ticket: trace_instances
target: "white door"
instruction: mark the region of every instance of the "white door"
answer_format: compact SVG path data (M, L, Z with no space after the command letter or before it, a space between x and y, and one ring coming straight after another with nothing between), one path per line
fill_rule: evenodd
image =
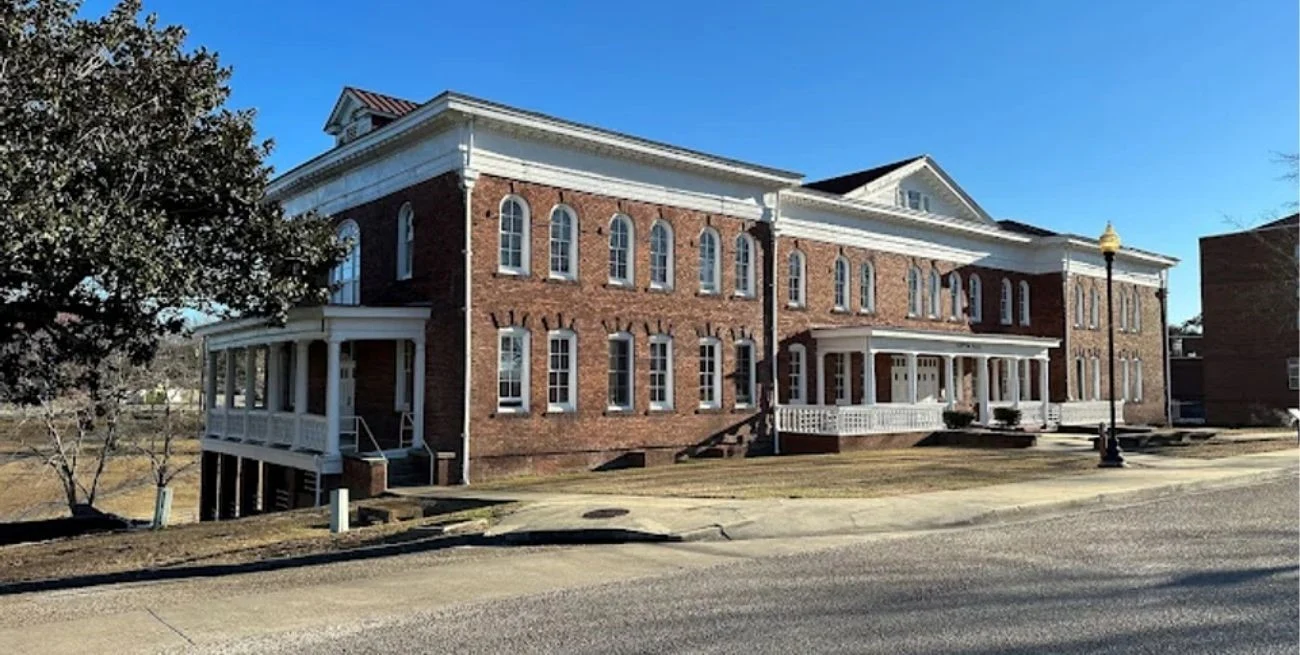
M906 358L902 356L891 356L891 403L908 403L908 392Z
M917 390L918 402L937 402L939 398L939 357L918 357Z

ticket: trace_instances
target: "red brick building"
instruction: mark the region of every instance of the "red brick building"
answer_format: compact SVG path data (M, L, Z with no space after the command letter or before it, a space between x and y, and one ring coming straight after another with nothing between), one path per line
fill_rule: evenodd
M1297 214L1249 230L1200 238L1203 338L1199 349L1204 362L1204 403L1207 423L1214 425L1281 425L1288 421L1285 409L1300 406L1300 341L1297 278Z
M331 487L382 489L381 476L418 478L465 483L505 475L658 463L725 450L789 453L854 438L857 446L890 443L941 428L944 409L969 406L986 423L997 406L1016 406L1034 426L1105 421L1104 267L1093 238L1058 234L1014 222L993 220L927 155L807 185L797 173L717 157L447 92L420 104L346 88L326 125L337 146L276 179L269 194L292 214L312 210L332 216L354 249L332 276L336 289L331 306L298 309L284 328L236 320L207 327L209 423L204 443L204 516L216 517L310 501ZM1171 258L1126 247L1116 256L1117 355L1123 363L1124 421L1165 421L1160 304ZM238 357L246 360L244 379L234 379Z

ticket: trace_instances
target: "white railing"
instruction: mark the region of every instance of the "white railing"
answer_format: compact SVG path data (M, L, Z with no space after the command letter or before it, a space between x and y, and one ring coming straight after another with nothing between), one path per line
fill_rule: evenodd
M399 431L399 448L406 448L414 445L415 427L413 414L408 412L403 412L401 415Z
M1089 425L1108 424L1110 420L1109 401L1102 400L1098 401L1075 401L1057 404L1053 406L1054 413L1059 413L1056 424L1063 425ZM1124 424L1123 408L1124 401L1116 401L1116 424Z
M839 436L853 436L897 432L918 432L942 429L944 405L939 403L901 404L891 403L867 406L807 406L791 405L779 407L777 411L777 428L783 432Z
M1043 413L1041 400L1037 400L1021 399L1018 409L1021 411L1020 425L1031 427L1040 426L1044 425ZM990 401L990 415L992 415L992 410L1002 407L1010 408L1015 406L1015 401ZM993 422L996 423L996 418L993 418ZM1049 408L1049 419L1051 415Z
M295 447L300 450L319 452L325 452L328 439L328 422L325 416L310 414L303 414Z
M265 410L247 410L240 408L210 408L206 414L206 434L214 437L305 451L322 453L326 451L328 428L325 416L311 414L297 414L290 412L269 412Z

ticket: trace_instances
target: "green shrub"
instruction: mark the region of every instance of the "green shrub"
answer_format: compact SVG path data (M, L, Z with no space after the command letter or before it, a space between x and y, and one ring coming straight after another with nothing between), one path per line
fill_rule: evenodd
M1005 427L1012 427L1017 426L1021 423L1022 414L1021 410L1009 407L998 407L993 409L993 416L996 422Z
M972 411L958 410L947 410L943 412L943 419L946 427L950 429L964 429L969 427L975 420L975 415Z

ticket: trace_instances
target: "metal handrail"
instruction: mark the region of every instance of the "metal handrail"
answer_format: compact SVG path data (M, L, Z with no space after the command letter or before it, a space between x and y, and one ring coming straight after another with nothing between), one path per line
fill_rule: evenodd
M399 427L399 447L406 448L408 443L406 437L409 428L411 436L410 442L413 446L414 441L415 427L413 414L409 412L402 412Z
M383 452L368 425L362 416L354 416L350 417L346 417L345 420L352 420L354 427L352 433L354 436L354 448L356 452L360 453L360 436L363 431L379 456L387 462L387 457Z

